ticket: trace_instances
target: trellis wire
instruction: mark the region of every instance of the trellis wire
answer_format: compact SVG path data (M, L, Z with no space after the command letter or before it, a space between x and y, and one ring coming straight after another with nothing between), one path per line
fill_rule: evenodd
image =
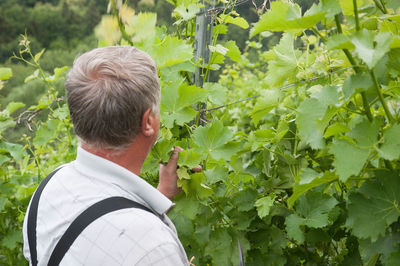
M345 67L332 71L331 71L327 74L321 76L313 77L309 79L300 81L301 82L292 83L278 88L279 90L283 90L288 88L296 86L310 82L323 78L348 69L353 68L351 67ZM207 112L214 111L220 109L239 103L243 102L260 97L261 95L262 94L258 94L254 96L253 96L243 99L230 103L216 107L205 110L203 110L201 111L205 113Z

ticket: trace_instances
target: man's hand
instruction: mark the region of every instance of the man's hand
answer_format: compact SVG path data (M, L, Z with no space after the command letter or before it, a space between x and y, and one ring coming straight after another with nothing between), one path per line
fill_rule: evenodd
M175 148L167 164L166 165L162 164L160 164L159 176L159 184L157 188L158 190L171 200L173 200L174 196L175 196L180 193L182 189L177 186L178 175L177 174L176 169L177 171L178 153L184 150L180 147L175 147Z

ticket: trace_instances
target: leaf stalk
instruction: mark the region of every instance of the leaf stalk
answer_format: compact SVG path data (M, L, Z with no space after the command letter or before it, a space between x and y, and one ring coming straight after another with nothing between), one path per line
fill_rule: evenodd
M388 12L386 8L385 3L383 0L380 0L381 5L382 5L384 15L385 14L389 13Z
M323 42L324 42L328 41L326 39L319 31L316 27L313 27L312 30Z
M358 13L357 0L353 0L353 6L355 19L356 29L358 32L360 29L360 25Z
M390 123L391 124L395 122L395 120L390 112L390 111L385 100L380 88L380 86L375 75L373 70L369 70L371 71L369 72L372 79L380 101L383 107L387 117Z
M373 0L377 8L381 10L382 13L387 14L388 12L384 3L382 0L378 1L379 0Z
M125 30L125 25L122 21L122 20L119 15L119 13L117 9L116 3L117 2L113 1L112 6L113 10L113 14L114 16L117 20L119 29L122 35L123 39L124 39L128 42L130 46L134 46L133 42L132 41L127 34ZM125 3L126 5L126 2Z
M365 113L368 118L370 122L373 121L373 117L371 112L369 103L365 91L361 92L361 93L363 104L364 109ZM358 67L356 62L354 58L348 49L342 49L352 66L354 70L356 73L360 73L361 72L359 67ZM335 16L335 20L337 28L338 33L341 34L343 33L340 21L340 18L338 14L336 15Z

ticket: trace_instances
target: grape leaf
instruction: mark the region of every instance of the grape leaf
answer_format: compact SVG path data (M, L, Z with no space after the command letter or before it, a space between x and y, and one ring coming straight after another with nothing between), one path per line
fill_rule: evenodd
M32 74L28 76L24 79L24 83L26 83L30 81L38 78L40 73L38 69L36 69Z
M240 151L241 147L241 143L236 141L229 141L229 142L215 150L214 150L212 155L210 156L216 160L220 160L223 159L227 160Z
M287 217L285 222L288 236L303 244L305 238L300 226L306 226L314 228L319 228L327 226L330 223L329 218L329 212L339 203L336 199L326 194L318 192L308 192L308 193L300 197L296 208L296 213L292 214Z
M149 46L154 44L156 33L156 26L157 14L153 13L139 13L137 16L133 16L128 24L125 24L125 28L126 32L129 36L133 35L132 40L138 48L142 49L147 50ZM154 60L158 63L156 59Z
M16 122L14 121L10 118L4 121L0 121L0 134L6 130L7 129L15 126L16 124Z
M0 141L0 153L9 153L13 159L14 158L17 161L22 160L27 154L23 146L19 144L15 144L6 142L4 141Z
M117 6L119 18L121 19L121 21L127 24L129 24L131 20L135 14L135 10L127 5L122 5L122 3L116 5L120 5L119 6L118 8ZM109 13L108 11L107 13Z
M256 217L252 212L242 212L235 210L228 213L228 216L231 217L232 223L235 229L244 231L249 228L249 227L251 223Z
M337 14L341 12L341 7L337 0L321 0L320 3L319 7L324 13L325 11L325 17L330 17Z
M36 62L38 62L40 58L43 54L45 52L45 48L44 47L41 51L36 54L35 53L34 60Z
M238 186L247 183L253 183L254 181L254 176L250 174L243 172L231 172L229 175L229 179L233 185Z
M219 229L219 230L211 232L210 236L210 240L204 250L204 254L211 256L214 265L230 265L230 259L232 252L231 244L232 240L231 236L229 235L227 231L223 229Z
M13 73L11 68L7 68L1 67L0 70L0 80L6 80L12 77Z
M183 167L178 169L177 170L176 172L178 176L178 186L180 186L180 183L185 184L185 182L182 182L183 179L190 180L191 178L188 172L188 169ZM187 195L188 193L188 192L184 190L186 193Z
M263 14L258 22L254 26L251 32L250 38L264 31L281 31L300 30L313 27L317 23L324 17L324 13L319 10L315 5L302 16L301 13L301 8L297 4L293 4L289 2L273 1L275 2L271 2L271 7L269 11Z
M193 220L191 220L185 216L179 213L172 213L170 216L170 217L178 231L180 238L185 237L189 238L193 236L194 231L194 227L192 221Z
M202 157L202 155L198 153L197 153L191 149L187 150L183 150L183 151L179 153L178 161L178 165L181 166L186 166L191 169L199 165L201 161Z
M58 133L57 129L60 124L61 124L59 120L51 120L47 122L47 124L42 125L36 132L35 138L33 139L33 143L38 146L42 146L48 143L56 137Z
M206 177L206 184L212 185L220 181L225 181L225 180L228 175L228 169L227 169L221 165L218 164L216 165L210 169L211 168L206 168L208 169L204 171L204 173Z
M3 165L5 162L10 161L11 158L8 156L1 154L0 155L0 165ZM1 202L0 204L0 212L1 210ZM2 199L1 197L0 200Z
M8 199L6 198L1 197L0 200L0 212L2 212L5 206L8 201ZM0 166L2 163L3 162L0 162Z
M248 137L248 140L246 144L250 146L251 147L251 151L256 151L263 147L265 145L272 142L273 139L275 135L273 130L271 129L259 129L255 131L251 131Z
M325 133L324 138L328 138L332 136L336 136L341 133L345 133L349 131L350 131L350 129L347 125L340 123L335 123L333 124L327 128Z
M191 60L193 57L193 50L192 46L188 44L184 41L179 39L175 37L168 36L156 47L153 55L158 67L161 69L166 67L170 67L170 66L179 64Z
M235 41L228 41L224 46L229 50L226 52L226 56L230 58L234 61L236 62L240 62L241 60L241 53L238 47L237 46Z
M214 53L218 53L222 55L226 55L226 53L227 53L229 49L225 47L220 44L218 44L215 46L210 45L208 46L210 51ZM218 63L222 63L223 62L219 62L217 59ZM217 63L215 59L214 62L215 63Z
M323 140L324 129L323 125L319 119L322 119L328 107L317 100L318 99L310 98L301 103L297 110L298 112L297 116L296 123L298 127L299 133L300 138L307 143L314 149L318 149L324 147L325 144Z
M239 211L248 211L253 208L256 201L257 195L258 194L256 190L250 188L240 191L233 196L232 201Z
M199 172L201 173L195 173L191 175L190 180L186 181L182 186L182 190L188 195L192 195L199 199L203 199L207 198L211 195L213 194L213 190L205 184L206 178L203 172Z
M349 200L347 205L348 209L348 217L346 223L346 227L352 230L352 233L356 236L363 239L370 238L374 243L378 238L380 236L384 236L387 228L400 217L400 212L398 208L398 204L400 201L400 181L398 173L391 172L380 171L376 173L376 179L366 181L359 190L352 192L349 196Z
M287 217L285 222L287 234L289 237L301 243L303 243L305 239L304 233L303 232L300 227L302 224L303 226L304 219L295 214L292 214Z
M162 82L176 82L177 80L181 79L180 71L193 72L195 71L195 67L194 64L189 61L188 61L181 63L167 67L160 69L161 79Z
M324 105L328 106L331 105L335 105L339 103L339 94L336 87L334 86L324 86L311 94L310 97L310 98L314 98Z
M380 156L385 159L390 160L394 160L399 158L400 156L400 125L396 124L385 130L383 134L383 140L384 140L383 144L379 147L378 151Z
M1 242L2 246L12 250L12 249L16 248L18 243L22 243L23 242L22 231L18 230L18 231L13 230L13 231L8 232L4 238Z
M327 48L328 50L339 49L348 49L350 50L354 48L355 47L353 43L351 41L349 37L343 34L337 34L329 37L327 41Z
M390 45L392 41L391 34L386 32L385 33L381 32L376 35L374 32L364 29L357 32L352 38L352 42L355 46L355 51L360 59L364 61L370 69L374 68L374 67L378 62L390 49Z
M174 201L176 204L174 208L174 212L180 213L184 215L191 220L194 220L197 214L200 212L201 206L198 200L188 197L186 197L184 193L181 193L175 197Z
M344 140L335 140L332 144L329 149L331 153L335 156L333 164L336 168L336 173L338 174L339 178L342 182L346 182L350 176L358 174L364 165L371 151L368 149L358 147Z
M400 251L396 251L398 252L394 252L387 258L386 263L387 266L395 266L400 265Z
M207 82L203 84L204 90L208 91L207 92L207 96L210 102L211 102L217 105L223 105L225 102L227 92L227 88L218 83L213 83Z
M362 120L356 124L356 125L352 130L345 134L349 137L355 140L358 145L367 148L376 144L381 124L379 120L375 120L371 123L372 122L369 122L367 118L362 118Z
M176 124L181 125L192 120L197 112L191 108L191 105L204 100L206 97L206 91L198 87L194 86L190 86L184 83L181 79L181 81L170 82L163 84L162 88L161 111L161 120L164 125L168 128L172 128L175 122Z
M210 226L208 225L204 225L196 228L194 235L196 235L195 236L194 240L200 244L204 245L209 241L210 237Z
M69 110L67 104L63 104L62 106L54 110L53 114L54 118L56 118L60 120L66 119L69 115Z
M280 86L287 77L294 76L297 72L297 57L300 57L301 52L294 48L294 35L291 33L285 33L281 39L278 45L263 54L263 56L268 62L268 69L267 76L264 80L269 84L275 86Z
M278 106L280 94L278 90L267 90L263 91L262 95L263 96L258 99L256 104L253 108L253 109L250 113L250 115L254 124L257 125L260 120L273 109Z
M257 211L260 218L263 218L269 214L270 210L274 203L276 196L273 194L272 194L265 197L258 199L255 203L256 208L257 206Z
M173 24L178 25L182 23L182 22L190 20L196 17L196 15L200 10L201 7L200 4L198 4L190 3L190 4L186 6L184 2L181 2L181 4L175 8L172 15L178 16L180 18Z
M301 170L300 175L300 179L298 183L301 185L303 184L307 184L313 182L316 178L320 178L322 175L322 174L315 171L314 169L310 168L305 168Z
M222 21L227 24L233 24L238 26L244 29L247 29L249 26L248 22L243 18L241 17L232 17L231 15L221 14L219 17L221 21Z
M300 184L300 185L296 184L293 188L293 193L289 198L287 202L289 207L292 207L296 200L302 195L311 189L320 185L328 183L334 181L338 179L336 175L335 175L330 172L325 172L323 176L314 178L312 182L304 184Z
M231 150L226 149L230 147L225 146L233 137L233 133L228 128L224 127L223 123L219 120L216 121L205 126L198 127L194 132L192 136L194 142L198 147L196 151L207 156L208 155L217 160L222 159L220 158L229 159L233 155Z
M351 98L354 94L360 92L365 91L373 85L371 77L368 74L364 73L358 73L351 76L347 79L345 81L342 88L345 98L346 101Z
M50 76L47 80L53 82L58 80L61 74L67 70L68 68L68 66L65 66L61 68L56 67L54 70L54 75Z
M118 22L116 18L110 15L103 15L99 24L95 27L94 31L95 35L99 40L100 46L107 46L116 44L121 38L121 34L118 26Z
M391 235L387 235L383 237L379 237L376 241L371 243L370 239L363 239L359 240L360 245L359 250L360 248L360 254L365 264L367 264L373 256L382 254L381 261L387 266L386 260L387 261L392 253L397 251L400 244L400 236L397 232Z

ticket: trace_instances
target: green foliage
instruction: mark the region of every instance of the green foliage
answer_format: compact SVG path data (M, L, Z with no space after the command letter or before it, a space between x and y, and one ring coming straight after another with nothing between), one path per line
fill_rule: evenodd
M0 68L0 80L5 80L10 78L11 76L12 78L12 69L8 68Z
M21 60L26 60L25 57L31 58L29 64L37 70L36 78L38 82L44 83L48 92L40 98L38 104L28 106L26 110L19 115L18 120L12 115L26 105L22 102L10 102L0 113L0 161L1 165L0 176L0 211L2 219L0 219L0 265L27 265L26 261L22 254L22 224L28 203L39 182L56 167L73 159L77 143L76 139L72 137L72 127L66 105L60 102L56 85L66 68L56 68L53 75L44 74L39 62L40 54L33 55L28 41L24 37L22 44L21 54L17 57ZM25 124L33 132L33 136L23 135L18 136L17 143L11 142L10 134L5 134L6 130L16 127L16 122ZM34 118L42 112L44 120ZM28 84L36 81L27 80Z
M178 176L183 192L175 198L176 206L169 214L190 259L193 255L195 265L238 265L240 245L247 265L397 265L399 261L399 204L400 200L399 165L399 119L400 107L398 103L400 78L399 59L400 22L397 14L400 7L396 2L359 0L356 13L352 1L324 0L304 11L290 1L272 1L270 7L251 28L252 41L241 51L232 40L220 37L233 27L244 29L251 26L238 13L227 8L214 18L219 22L214 31L210 62L193 62L194 16L200 7L197 1L169 1L175 5L173 15L176 20L174 32L168 33L166 27L157 26L157 14L135 12L126 7L114 10L114 15L120 15L123 25L113 16L104 16L96 30L100 45L133 44L149 53L157 61L162 89L160 136L143 167L142 176L152 183L156 184L158 164L167 161L174 145L185 149L180 153ZM60 164L73 159L77 141L71 135L71 126L66 105L58 100L57 79L62 80L63 67L46 74L39 62L40 55L27 50L22 53L30 58L34 68L27 84L43 82L48 90L37 105L27 107L21 118L33 131L32 136L21 136L19 143L8 140L5 133L16 125L14 114L23 104L11 103L0 114L0 161L2 165L0 189L0 212L6 219L0 221L1 262L19 265L24 263L17 251L21 247L20 228L26 205L39 180ZM195 86L191 78L197 66L206 81L212 70L221 68L218 82L205 82L204 88ZM280 40L266 52L262 46L278 36ZM201 163L204 171L194 174L190 169ZM35 113L44 111L47 116L42 120L35 118ZM269 31L284 31L282 35L272 35Z
M361 239L370 238L372 242L375 242L379 236L385 236L386 230L391 224L397 221L400 215L398 207L398 203L400 199L400 181L397 172L381 172L376 172L376 179L369 180L364 183L360 189L350 194L349 198L348 207L349 215L346 224L349 228L351 228L354 234ZM375 219L367 219L372 216Z
M88 0L66 1L32 1L31 4L26 1L21 1L5 0L0 3L0 41L2 45L0 49L0 62L2 63L12 56L13 52L18 53L18 40L20 35L26 32L35 40L31 48L35 52L41 51L42 47L67 51L74 50L78 42L80 42L92 33L93 27L98 24L101 14L105 12L106 0Z
M296 208L296 213L290 215L286 217L286 228L288 236L301 243L305 242L305 235L299 226L305 226L311 228L321 228L326 226L333 221L329 221L329 214L338 203L336 199L332 197L322 193L318 192L309 192L301 197L298 201Z

